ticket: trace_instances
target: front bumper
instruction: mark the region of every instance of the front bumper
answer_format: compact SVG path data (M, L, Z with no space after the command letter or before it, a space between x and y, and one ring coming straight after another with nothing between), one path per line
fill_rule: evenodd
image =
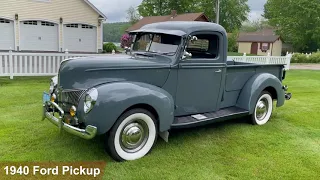
M84 129L82 129L75 127L63 122L64 116L64 111L54 102L48 101L43 104L43 116L42 120L44 120L46 118L52 123L57 126L58 126L60 131L63 130L69 133L87 140L91 139L95 137L97 133L97 127L89 125ZM54 113L57 109L59 113L59 118L55 117L54 114ZM49 113L48 108L53 109L52 113L51 110Z

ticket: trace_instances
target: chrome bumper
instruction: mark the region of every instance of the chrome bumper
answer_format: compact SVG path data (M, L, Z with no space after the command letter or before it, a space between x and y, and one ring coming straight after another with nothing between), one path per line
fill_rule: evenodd
M87 140L91 139L95 137L97 133L97 127L96 127L89 125L84 129L81 129L70 125L63 122L64 112L55 102L48 101L43 104L43 116L42 120L44 120L46 118L52 123L57 126L58 126L60 131L63 130L64 130L69 133ZM48 107L52 107L60 112L60 114L59 118L55 117L53 114L54 110L53 112L49 112L47 111Z

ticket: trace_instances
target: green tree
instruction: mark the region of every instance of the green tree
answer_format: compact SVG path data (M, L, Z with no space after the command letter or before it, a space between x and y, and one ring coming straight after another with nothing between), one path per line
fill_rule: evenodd
M126 29L128 29L131 25L130 23L126 22L120 22L118 23L105 23L104 26L103 31L104 37L103 35L104 42L120 42L121 36L124 34Z
M215 6L216 0L143 0L138 9L140 16L150 16L169 15L172 10L176 10L178 14L185 13L204 12L209 19L214 22L215 20L216 11ZM220 0L220 24L225 27L228 32L241 27L243 21L247 20L247 15L250 10L246 0Z
M261 30L265 28L272 28L272 26L270 26L268 20L267 20L263 18L259 18L259 19L251 21L244 22L240 30L242 31L240 32L255 32Z
M135 8L132 6L128 8L127 13L127 18L128 22L132 25L139 21L140 20L140 16L136 9L137 8Z
M287 42L292 43L296 50L305 52L316 51L316 49L320 47L320 5L319 0L268 0L265 6L264 13L264 17L268 19L271 25L275 26L277 29L277 33Z
M237 43L238 35L239 35L238 31L234 31L229 37L228 35L228 52L236 52L238 51L238 47Z

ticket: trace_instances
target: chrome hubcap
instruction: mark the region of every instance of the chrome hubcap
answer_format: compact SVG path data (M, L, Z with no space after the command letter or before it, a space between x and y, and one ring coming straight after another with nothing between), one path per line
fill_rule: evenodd
M131 152L131 153L139 151L145 144L148 138L149 132L147 124L144 121L140 120L134 120L136 121L129 122L125 125L122 131L120 139L122 149L127 152Z
M256 116L257 120L261 121L262 120L265 118L268 112L268 103L267 99L263 98L264 99L259 100L256 107Z

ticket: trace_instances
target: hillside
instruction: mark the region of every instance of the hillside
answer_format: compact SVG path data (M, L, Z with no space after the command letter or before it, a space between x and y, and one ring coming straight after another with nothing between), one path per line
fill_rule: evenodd
M119 22L115 23L105 23L103 28L104 32L103 41L106 42L120 42L120 39L121 37L124 33L127 28L131 26L130 23L126 22Z

